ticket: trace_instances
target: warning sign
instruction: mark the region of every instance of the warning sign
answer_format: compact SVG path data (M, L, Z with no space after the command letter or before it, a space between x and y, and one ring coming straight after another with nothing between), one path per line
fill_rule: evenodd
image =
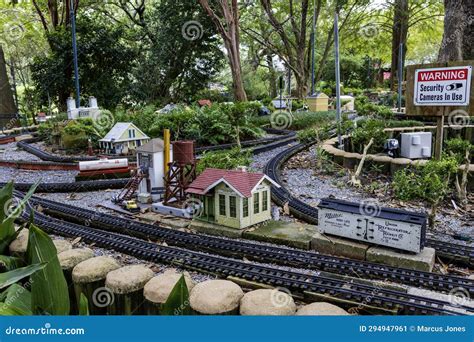
M417 106L448 106L452 105L459 106L469 106L472 66L462 66L460 67L437 68L427 69L419 69L415 71L415 89L414 104Z

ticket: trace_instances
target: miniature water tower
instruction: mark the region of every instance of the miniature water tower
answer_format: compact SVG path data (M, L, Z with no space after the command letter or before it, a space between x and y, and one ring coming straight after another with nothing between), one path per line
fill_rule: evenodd
M194 147L194 141L177 141L173 143L173 161L168 164L169 168L165 178L165 193L164 204L168 204L172 202L179 203L186 200L186 195L185 191L194 180L196 177L196 163Z

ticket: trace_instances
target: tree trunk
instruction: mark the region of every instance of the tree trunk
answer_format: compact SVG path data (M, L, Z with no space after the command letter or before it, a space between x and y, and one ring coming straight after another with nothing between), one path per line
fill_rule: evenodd
M219 14L210 6L208 0L199 0L199 2L214 23L218 31L222 37L227 51L233 82L234 100L238 102L247 101L247 96L244 87L242 73L240 54L240 41L239 18L239 12L237 0L223 0L219 1L217 7L219 11Z
M229 43L228 52L233 82L233 86L234 100L237 102L242 102L247 101L247 96L245 91L244 86L242 75L241 61L240 56L240 48L235 40L231 40Z
M13 94L9 81L6 67L6 63L4 55L2 46L0 44L0 129L10 129L16 126L17 123L16 120L17 109L15 105Z
M394 13L392 33L392 50L391 67L390 86L392 91L394 91L396 87L395 79L398 81L398 74L399 54L400 44L403 44L403 52L402 59L404 62L406 54L407 46L406 44L408 32L409 18L409 11L408 0L396 0L394 6Z
M445 6L444 31L443 38L438 57L438 61L441 62L469 60L474 59L474 2L471 0L444 0Z

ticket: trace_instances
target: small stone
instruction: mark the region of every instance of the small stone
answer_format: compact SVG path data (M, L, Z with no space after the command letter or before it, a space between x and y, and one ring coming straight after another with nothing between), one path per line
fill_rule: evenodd
M473 274L469 276L468 279L470 280L474 280L474 274Z
M121 267L116 260L111 257L105 256L100 256L85 260L74 267L72 275L73 281L76 283L89 283L105 279L107 274L112 271Z
M192 290L190 296L190 304L192 309L202 314L222 314L234 311L238 308L240 301L244 294L241 288L236 284L227 280L210 280L197 284Z
M144 297L151 302L160 304L165 303L174 287L183 274L176 272L176 270L168 270L163 273L153 278L145 284L144 291ZM187 287L190 292L195 285L193 281L186 271L184 274Z
M114 293L119 294L126 294L134 292L142 289L145 285L154 275L153 271L149 268L143 265L130 265L114 270L107 274L106 279L106 287L113 291Z
M94 257L94 253L91 249L87 248L83 248L79 249L73 249L67 250L58 254L58 258L61 266L63 270L70 270L80 263L86 260Z
M72 244L65 240L53 240L53 243L55 246L58 254L62 252L67 251L72 249Z
M11 242L9 246L10 253L13 254L21 254L26 252L28 243L29 231L30 230L24 229L19 233L19 234L16 239Z
M335 305L329 303L323 302L316 302L302 307L297 311L296 315L301 316L342 316L349 315L349 313L343 309Z
M240 305L240 315L263 316L285 316L294 315L296 311L296 305L291 295L276 289L260 289L246 293L242 299Z

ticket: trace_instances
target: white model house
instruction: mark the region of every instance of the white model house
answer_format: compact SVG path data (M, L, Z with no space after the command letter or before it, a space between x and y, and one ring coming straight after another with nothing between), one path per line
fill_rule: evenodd
M89 107L81 107L77 108L76 105L75 98L69 97L67 101L67 109L68 119L71 120L86 118L90 118L96 120L100 115L100 111L96 97L89 97Z
M151 139L145 134L137 127L132 123L116 123L103 139L99 140L99 147L107 153L120 155L121 154L127 154L132 151L136 150L139 147L148 142Z
M144 176L138 188L138 192L142 197L151 196L152 200L155 202L161 199L164 188L164 178L165 174L164 167L164 154L165 148L163 140L156 138L136 149L137 155L137 166ZM170 147L170 162L172 162L172 144Z

